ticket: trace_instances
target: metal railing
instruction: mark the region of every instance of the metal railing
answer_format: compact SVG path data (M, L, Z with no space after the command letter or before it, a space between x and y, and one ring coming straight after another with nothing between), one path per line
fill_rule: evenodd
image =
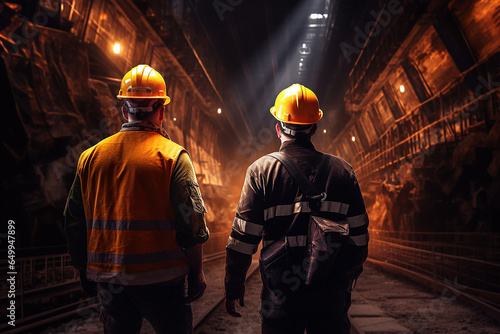
M25 316L25 303L27 299L33 299L35 295L64 286L76 283L78 279L76 271L70 263L70 256L67 254L56 254L54 255L49 255L21 258L17 258L15 267L16 277L16 289L15 296L18 301L19 319L22 320ZM4 280L0 286L0 304L4 304L8 302L7 295L8 286ZM0 270L4 272L13 271L8 269L8 263L5 259L0 262Z
M16 295L18 314L18 318L22 323L25 319L28 321L37 315L28 310L26 312L26 307L38 299L55 297L56 295L81 290L79 283L79 277L77 272L71 264L71 258L69 254L66 253L62 254L58 254L30 257L16 258ZM229 233L223 232L217 232L211 234L210 244L204 250L203 262L207 262L225 257L225 246ZM0 305L7 305L8 301L7 294L8 286L5 280L0 284ZM8 261L3 259L0 263L0 271L7 272L13 270L8 270Z
M446 281L457 282L462 287L464 291L491 305L500 307L500 234L476 233L434 233L396 232L372 230L369 248L369 257L374 260L393 265L426 277L437 283L441 283Z
M51 255L29 257L16 259L16 269L17 275L20 285L18 285L22 291L26 292L32 290L77 279L75 271L70 263L70 258L69 254L57 254ZM7 273L8 262L5 259L0 262L0 269ZM2 291L6 288L2 283Z
M433 250L440 253L468 257L481 260L500 261L500 234L488 233L438 232L401 232L378 230L370 230L370 235L374 240L378 240L393 243L400 245L429 251Z
M398 120L381 136L377 140L370 152L360 151L354 159L354 166L359 179L366 178L389 167L394 166L405 160L414 158L423 152L430 156L436 147L440 145L446 148L451 145L462 140L472 131L476 131L478 127L485 127L485 120L499 112L494 107L493 95L500 90L499 86L451 112L441 111L441 117L427 125L420 127L418 130L414 129L420 115L416 113L412 113ZM435 96L432 101L427 101L426 104L430 102L442 105L441 96ZM473 111L470 109L477 103L483 103L483 107Z

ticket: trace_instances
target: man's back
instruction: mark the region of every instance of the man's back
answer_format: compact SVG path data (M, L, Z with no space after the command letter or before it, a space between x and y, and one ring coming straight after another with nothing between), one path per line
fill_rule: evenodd
M170 216L173 212L169 212L170 190L169 185L175 162L184 148L155 132L145 131L124 131L109 137L84 152L81 157L78 172L81 180L86 180L82 185L82 193L87 194L85 212L87 219L112 220L122 219L147 220L156 220Z
M192 314L189 302L201 297L206 287L202 263L202 245L210 237L205 221L205 210L191 159L182 147L172 142L162 125L166 105L170 102L165 82L161 74L149 66L142 64L134 67L123 76L117 97L123 101L122 115L126 122L118 133L102 141L82 154L78 162L77 173L69 193L65 211L65 230L72 265L79 271L82 288L90 295L98 294L101 305L101 320L107 333L126 333L139 332L145 317L158 332L192 333ZM187 273L187 296L185 281Z
M243 304L245 274L261 240L263 244L260 266L263 282L261 315L263 333L312 333L349 333L350 326L347 314L350 304L350 287L360 272L367 255L368 233L368 218L359 186L352 167L342 159L333 156L323 160L323 154L315 150L310 140L317 129L316 124L322 117L317 98L311 90L299 84L295 84L280 92L270 112L278 121L276 132L282 143L280 151L293 160L301 172L317 187L319 197L305 192L285 166L274 157L266 156L259 159L248 168L231 233L227 245L225 288L226 292L226 310L233 316L239 315L235 310L236 300ZM309 273L315 271L307 265L314 262L309 254L313 254L316 240L312 238L312 213L323 222L330 221L332 225L349 226L348 236L340 238L334 242L337 256L328 260L328 265L321 264L323 275L317 285L306 279ZM325 167L324 161L330 161L330 165Z
M97 282L107 282L119 276L120 272L128 273L127 283L134 285L163 282L186 274L189 270L188 262L184 252L176 243L175 216L170 199L170 179L176 162L183 148L155 132L145 131L124 131L116 134L102 141L82 154L77 172L80 179L88 234L88 259L87 278Z
M307 235L307 228L308 216L299 214L311 212L308 203L292 176L275 158L264 156L252 164L248 169L245 184L249 186L241 192L245 195L241 197L236 216L239 219L263 226L263 246L281 238L292 223L297 226L294 231L290 231L290 235ZM352 168L343 160L337 157L333 157L334 163L330 166L329 175L322 176L326 181L325 185L320 185L327 194L327 198L321 205L320 216L337 221L345 221L349 217L361 215L365 212L364 204ZM288 141L282 145L281 151L294 160L304 174L313 180L317 172L322 153L316 151L310 142ZM231 239L235 248L252 248L256 251L257 245L240 233L232 233ZM365 235L364 230L353 235ZM298 224L293 221L298 219L304 222Z

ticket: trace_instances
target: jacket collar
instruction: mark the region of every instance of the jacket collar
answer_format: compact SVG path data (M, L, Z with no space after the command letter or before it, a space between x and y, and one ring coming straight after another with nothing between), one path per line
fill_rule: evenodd
M303 148L311 150L315 150L314 146L310 140L299 140L293 139L282 143L279 150L280 151L292 148Z
M141 120L143 121L135 121L124 123L121 128L120 132L129 131L150 131L155 132L170 140L170 137L165 129L157 124L153 122L145 120Z

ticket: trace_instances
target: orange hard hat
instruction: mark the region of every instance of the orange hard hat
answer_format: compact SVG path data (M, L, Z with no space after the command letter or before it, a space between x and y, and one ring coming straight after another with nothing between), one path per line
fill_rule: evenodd
M319 103L315 94L308 88L299 84L294 84L279 93L275 101L275 105L270 110L271 114L278 120L285 123L303 125L313 124L317 122L322 118L323 114L322 110L319 109Z
M121 82L120 92L117 96L120 99L132 99L136 98L145 99L164 99L164 105L167 105L170 101L170 97L166 95L166 84L161 74L151 67L147 65L138 65L125 74Z

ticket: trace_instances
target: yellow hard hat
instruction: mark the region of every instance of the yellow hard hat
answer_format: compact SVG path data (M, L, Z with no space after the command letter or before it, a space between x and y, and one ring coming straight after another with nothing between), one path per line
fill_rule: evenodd
M303 125L313 124L317 122L322 118L323 114L322 110L319 109L319 103L317 97L311 90L304 86L299 84L294 84L279 93L275 101L275 105L270 110L271 114L278 120L285 123Z
M138 65L125 74L122 80L120 90L117 96L120 99L124 98L129 99L139 98L144 99L165 99L164 105L167 105L170 101L170 97L166 95L166 84L161 74L154 69L147 65Z

